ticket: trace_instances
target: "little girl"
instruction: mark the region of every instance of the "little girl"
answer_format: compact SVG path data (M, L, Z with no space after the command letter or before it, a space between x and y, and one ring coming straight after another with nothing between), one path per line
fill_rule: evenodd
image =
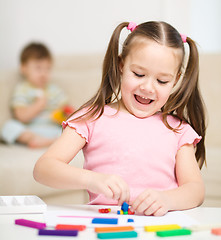
M205 160L205 149L204 145L205 131L205 120L204 107L198 87L198 52L194 41L187 37L178 33L176 29L164 22L147 22L137 26L133 23L123 22L115 30L111 38L104 60L102 81L97 94L77 111L63 124L64 130L61 136L37 162L34 171L34 176L37 181L52 187L70 189L87 189L90 197L90 204L121 204L125 201L131 205L131 209L139 213L158 216L166 214L168 211L188 209L198 206L204 201L204 185L201 177L200 170ZM79 169L68 164L82 148L85 158L84 169ZM121 30L127 27L131 32L123 43L121 54L119 52L119 41ZM189 45L189 54L187 66L184 70L184 43Z

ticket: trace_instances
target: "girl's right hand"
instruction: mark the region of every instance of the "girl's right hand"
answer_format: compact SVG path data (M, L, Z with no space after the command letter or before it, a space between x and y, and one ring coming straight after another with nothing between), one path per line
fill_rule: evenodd
M87 189L91 192L98 194L102 194L106 197L111 199L118 200L118 205L122 205L124 201L129 202L130 197L130 193L128 184L119 176L110 174L103 174L101 173L93 172L90 179L89 177L88 180L88 184Z

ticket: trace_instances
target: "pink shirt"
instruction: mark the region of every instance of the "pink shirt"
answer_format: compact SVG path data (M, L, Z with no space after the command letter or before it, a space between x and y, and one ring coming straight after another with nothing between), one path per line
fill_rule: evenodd
M142 119L138 118L131 114L119 111L115 116L116 110L108 106L105 106L103 115L96 121L79 122L71 121L76 115L71 117L68 121L64 122L63 126L66 127L68 125L76 130L76 132L86 139L86 144L83 150L85 158L84 168L92 171L119 175L126 181L130 188L130 192L131 200L135 199L143 191L148 188L152 188L158 190L163 190L172 189L178 187L175 175L175 164L177 151L185 144L197 144L201 138L192 128L189 124L185 123L182 124L178 133L174 132L166 127L162 121L160 112L150 117ZM108 199L101 195L89 192L90 200L90 204L117 204L117 201ZM168 115L168 122L173 127L177 127L181 122L174 117Z

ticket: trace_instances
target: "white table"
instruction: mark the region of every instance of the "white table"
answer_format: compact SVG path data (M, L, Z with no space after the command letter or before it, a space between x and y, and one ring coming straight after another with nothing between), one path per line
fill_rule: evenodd
M33 240L38 239L42 240L57 239L70 239L70 237L66 237L38 236L38 230L31 228L19 226L14 224L14 220L20 218L25 218L30 220L44 222L44 218L43 214L17 214L13 215L0 215L0 240ZM195 219L202 224L214 224L221 223L221 208L206 208L200 207L193 209L184 211L187 215ZM138 238L134 238L139 240L144 239L160 239L183 240L181 239L190 240L204 240L221 239L221 236L216 236L211 234L209 230L203 231L193 232L192 235L187 236L171 237L163 238L157 237L152 233L148 233L144 232L143 228L135 228L138 233ZM88 239L92 240L97 238L92 228L90 228L80 233L75 239ZM68 210L69 206L48 206L48 211L61 210ZM102 208L102 206L94 206L97 208Z

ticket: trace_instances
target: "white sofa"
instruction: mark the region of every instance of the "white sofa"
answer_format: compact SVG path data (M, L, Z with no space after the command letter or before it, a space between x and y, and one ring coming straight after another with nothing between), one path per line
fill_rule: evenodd
M46 202L55 203L61 201L67 203L83 203L88 201L88 197L86 191L67 191L50 188L37 183L33 178L32 173L34 165L37 159L43 154L46 149L31 149L19 144L7 145L2 142L0 144L0 195L25 195L32 194L37 195L44 199ZM94 55L92 56L74 56L56 57L52 74L52 81L59 85L68 95L70 104L71 104L76 108L83 104L87 100L94 95L99 85L99 82L101 78L102 55ZM0 128L6 120L10 118L11 114L9 108L10 97L14 86L19 76L19 72L16 70L0 70L0 91L1 101ZM79 152L75 160L70 163L82 167L84 158L82 152Z
M41 156L45 149L34 150L18 144L8 145L0 142L0 195L13 195L34 194L39 196L48 203L85 203L88 199L86 191L72 191L58 190L46 187L36 182L33 178L32 173L35 162ZM221 206L221 193L220 189L221 183L221 139L219 135L221 132L221 127L219 122L221 118L221 109L219 105L221 85L221 79L220 81L221 71L220 65L221 59L221 55L202 55L200 59L200 79L202 91L208 109L209 117L209 124L207 136L207 168L204 167L202 171L206 186L206 199L204 205L209 206ZM99 85L101 79L102 59L103 55L92 55L88 56L60 56L56 57L52 77L53 81L62 87L67 93L72 104L76 107L78 107L91 97L96 91ZM18 70L0 70L0 94L1 98L0 113L0 128L6 119L10 118L9 101L12 90L18 76ZM83 155L81 151L71 163L77 166L82 166L83 162Z

